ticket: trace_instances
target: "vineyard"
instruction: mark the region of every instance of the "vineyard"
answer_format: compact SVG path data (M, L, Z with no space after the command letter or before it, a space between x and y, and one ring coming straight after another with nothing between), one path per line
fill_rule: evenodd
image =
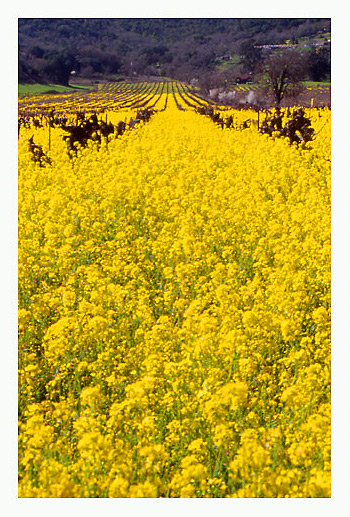
M331 113L329 108L265 110L252 105L231 107L210 102L184 84L164 81L155 83L108 83L94 92L23 97L19 101L18 131L19 353L19 497L24 498L307 498L330 498L330 304L330 149Z

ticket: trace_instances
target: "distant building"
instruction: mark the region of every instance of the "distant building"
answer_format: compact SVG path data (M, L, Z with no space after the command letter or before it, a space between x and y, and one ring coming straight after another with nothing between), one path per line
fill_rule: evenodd
M255 48L264 49L268 49L268 50L277 48L276 49L280 48L284 49L291 48L295 48L299 45L295 44L286 43L284 44L280 44L262 45L255 45Z

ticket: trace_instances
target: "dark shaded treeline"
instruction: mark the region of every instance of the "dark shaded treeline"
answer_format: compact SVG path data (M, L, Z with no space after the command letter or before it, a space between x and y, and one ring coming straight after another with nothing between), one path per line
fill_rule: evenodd
M115 78L119 75L135 78L146 75L172 78L187 81L216 69L219 62L234 56L239 56L237 72L254 72L254 67L257 61L251 50L255 45L271 45L285 43L286 39L293 43L298 43L303 38L310 38L330 32L330 19L271 18L215 19L204 18L184 19L180 18L172 19L132 19L26 18L21 18L18 24L19 48L19 82L53 82L67 85L73 71L81 77L105 77Z

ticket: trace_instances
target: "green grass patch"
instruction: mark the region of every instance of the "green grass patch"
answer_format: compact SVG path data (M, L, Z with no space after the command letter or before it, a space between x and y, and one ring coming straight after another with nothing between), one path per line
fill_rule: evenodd
M67 87L67 86L58 85L52 84L18 84L18 95L21 96L32 95L43 94L49 91L51 92L54 91L58 93L67 92L73 92L81 89L85 90L89 90L91 88L80 86L76 86L72 85Z
M304 81L302 82L303 86L310 87L330 87L331 85L331 81L318 82L310 81Z
M228 70L235 66L239 65L241 59L239 55L234 55L228 60L223 60L219 61L217 65L217 69L222 72L226 70Z

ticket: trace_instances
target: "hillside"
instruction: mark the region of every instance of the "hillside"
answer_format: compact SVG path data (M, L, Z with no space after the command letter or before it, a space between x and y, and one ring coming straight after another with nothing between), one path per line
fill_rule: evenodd
M203 76L207 72L220 71L220 67L229 59L229 68L238 73L244 73L241 56L244 45L266 45L283 44L288 40L294 43L300 43L303 47L310 45L313 40L325 40L330 31L330 19L277 19L252 18L236 19L205 18L185 19L112 19L86 19L24 18L19 20L18 28L19 46L19 82L56 82L67 85L73 69L78 77L115 78L119 76L127 76L137 79L141 76L150 76L169 77L186 81Z

